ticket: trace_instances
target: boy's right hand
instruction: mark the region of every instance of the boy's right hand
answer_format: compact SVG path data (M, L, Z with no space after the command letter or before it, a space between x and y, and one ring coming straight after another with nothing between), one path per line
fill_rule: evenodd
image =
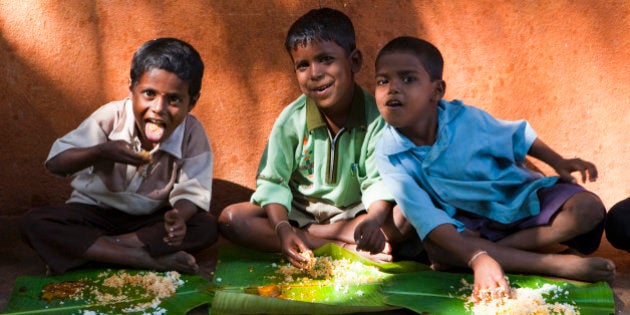
M134 152L132 145L122 140L115 140L113 141L108 141L99 145L99 152L101 157L110 161L138 166L151 162L148 158L139 153Z
M488 301L492 299L510 296L510 287L507 278L504 273L502 268L497 261L493 259L489 254L479 255L472 263L471 266L474 272L474 278L473 297L477 302L482 301Z
M310 249L304 244L302 240L292 229L287 228L285 229L280 229L279 237L281 242L282 252L292 265L296 266L295 267L303 269L308 267L310 262L306 255L301 255L301 253L305 253L310 252Z

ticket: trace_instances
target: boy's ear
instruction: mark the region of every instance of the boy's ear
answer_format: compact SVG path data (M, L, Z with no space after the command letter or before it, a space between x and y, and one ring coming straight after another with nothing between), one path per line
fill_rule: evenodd
M363 59L361 51L358 49L356 49L351 52L350 57L349 55L351 65L351 69L353 73L357 73L362 67Z
M443 97L445 93L446 85L445 81L441 79L437 79L433 81L434 86L434 90L433 101L437 102L441 100Z

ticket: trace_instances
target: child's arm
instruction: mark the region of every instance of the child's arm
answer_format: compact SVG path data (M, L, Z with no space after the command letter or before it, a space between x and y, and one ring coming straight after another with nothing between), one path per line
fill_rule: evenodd
M282 204L273 203L264 206L269 221L280 241L283 253L290 263L299 268L303 268L308 264L309 260L304 256L300 255L300 253L310 252L310 250L296 233L288 221L287 209Z
M104 161L115 162L136 165L144 164L148 162L147 158L133 151L130 144L121 140L109 141L90 147L80 148L72 148L64 151L51 158L46 164L47 169L52 173L63 176L74 173L91 166Z
M379 253L383 251L385 247L386 241L385 235L381 229L387 217L392 214L393 204L383 200L379 200L372 203L369 208L366 217L355 229L354 238L357 245L357 249L368 251L373 254Z
M193 203L185 199L180 199L175 204L174 209L167 211L164 215L164 226L168 236L164 238L164 242L171 246L176 246L181 244L186 234L186 222L200 209Z
M437 227L428 234L428 239L442 249L452 254L455 258L461 262L465 262L474 271L474 280L473 295L477 300L491 297L498 297L502 294L509 296L509 285L502 268L497 261L492 258L487 252L483 250L468 238L463 237L451 224L444 224ZM489 292L491 296L484 296ZM498 288L502 290L494 290Z
M529 150L528 154L544 162L552 167L558 174L560 178L573 183L577 180L571 176L571 172L580 171L582 182L586 182L588 174L588 180L592 182L597 179L597 170L594 164L576 157L572 159L565 159L548 146L540 139L536 138Z

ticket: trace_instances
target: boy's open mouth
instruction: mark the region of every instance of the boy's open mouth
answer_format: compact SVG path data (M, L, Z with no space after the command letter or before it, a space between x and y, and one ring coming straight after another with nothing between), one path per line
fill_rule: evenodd
M323 92L332 86L332 83L313 88L312 91L319 93Z
M385 105L389 107L399 107L403 105L399 100L388 100Z
M164 122L160 120L152 119L147 119L145 122L145 126L144 130L147 140L153 142L159 142L162 138L164 134L165 128L166 127Z

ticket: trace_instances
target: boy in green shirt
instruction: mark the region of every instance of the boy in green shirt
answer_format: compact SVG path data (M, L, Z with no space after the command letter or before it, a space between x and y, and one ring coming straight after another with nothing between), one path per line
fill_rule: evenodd
M355 83L354 76L362 66L362 55L355 45L355 35L352 23L344 13L328 8L321 8L309 12L293 23L286 38L285 46L292 59L298 83L303 94L285 108L275 123L259 166L256 189L249 202L234 204L223 210L219 218L221 232L230 240L238 244L266 251L281 251L293 265L304 267L309 260L304 257L313 249L332 242L377 261L392 261L391 244L404 239L412 230L394 205L393 200L380 178L376 168L373 154L376 142L385 123L379 114L373 96Z

